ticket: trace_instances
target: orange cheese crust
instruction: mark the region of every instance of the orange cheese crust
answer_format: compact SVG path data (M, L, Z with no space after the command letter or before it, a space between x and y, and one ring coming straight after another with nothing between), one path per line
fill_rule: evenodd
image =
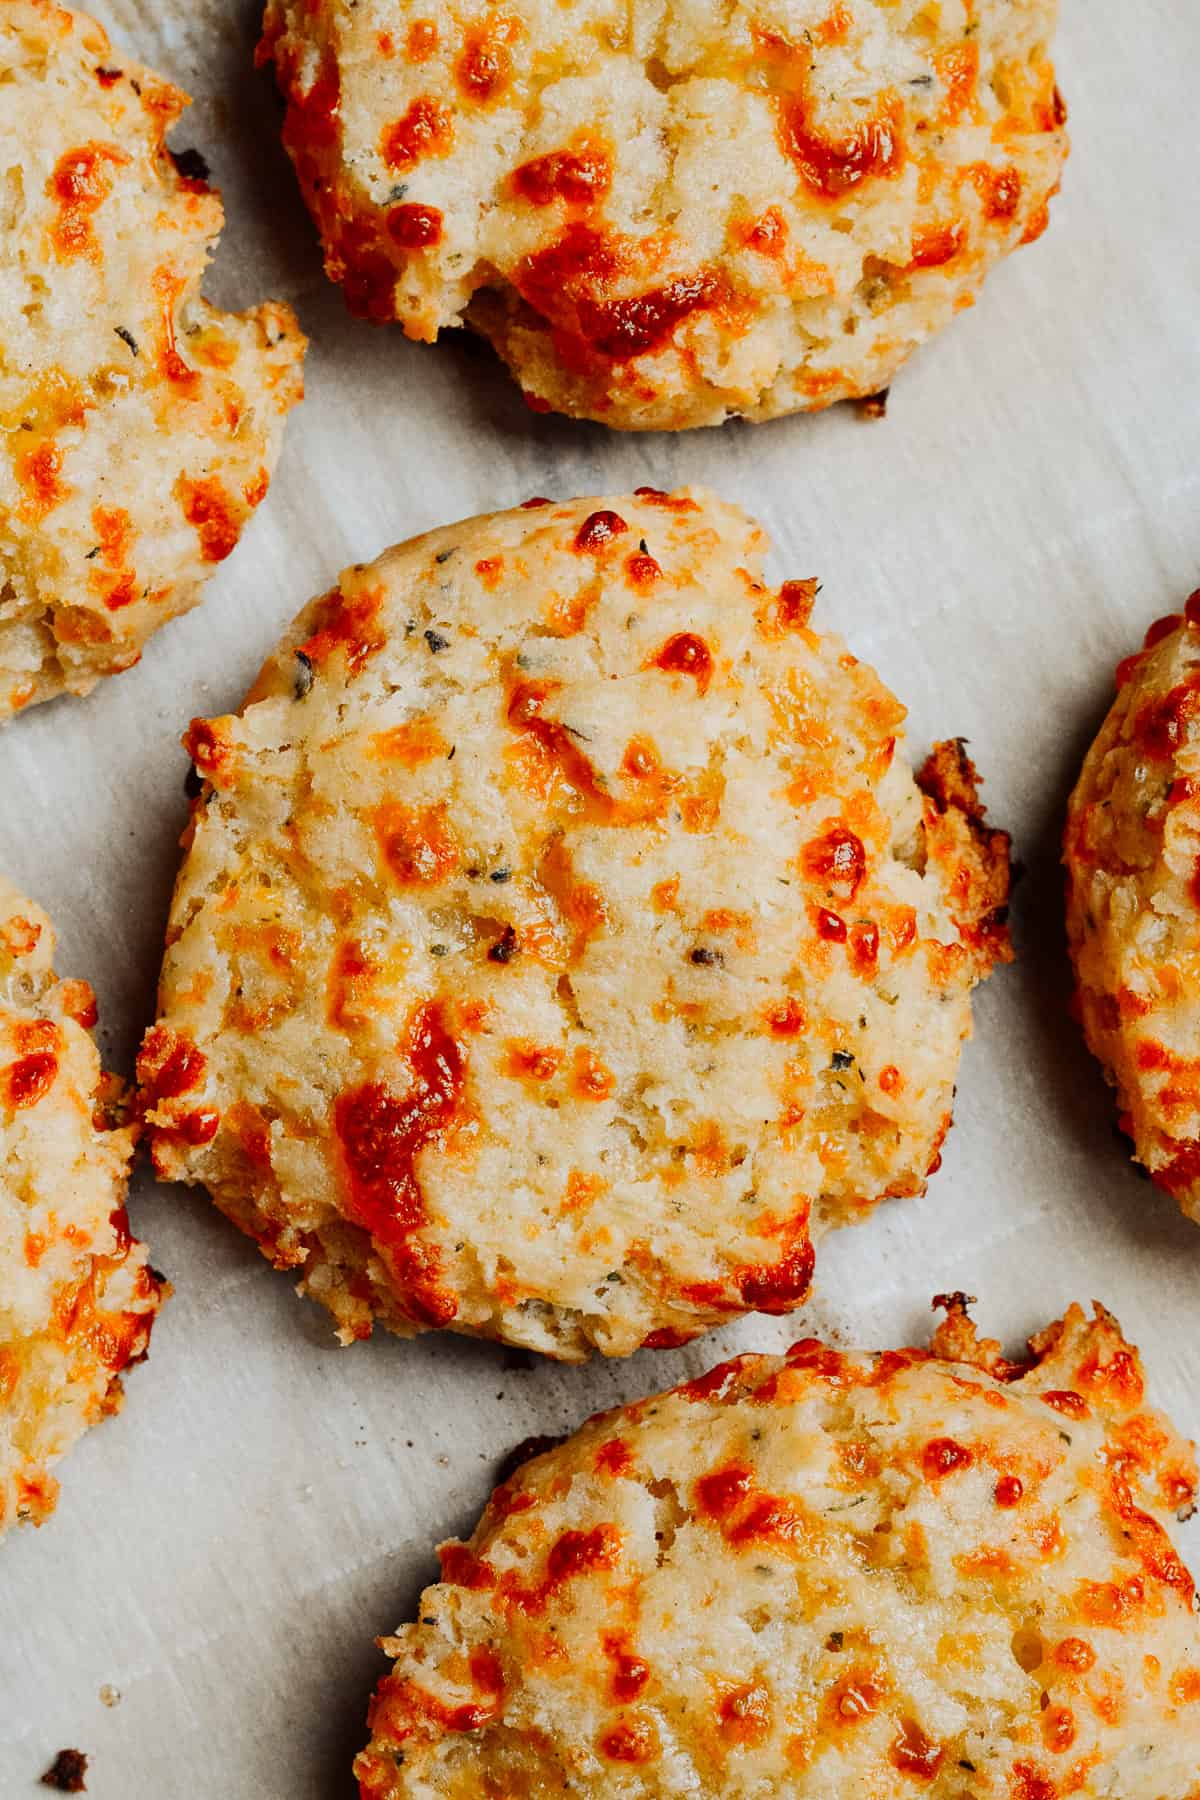
M1070 803L1064 841L1068 936L1077 979L1077 1008L1088 1043L1117 1091L1121 1128L1132 1140L1136 1158L1192 1219L1200 1223L1200 596L1197 590L1181 613L1160 620L1147 631L1144 648L1118 666L1116 699L1086 759Z
M172 910L158 1016L138 1065L158 1173L207 1186L221 1207L333 1312L344 1340L369 1334L374 1318L405 1334L439 1326L507 1339L567 1358L675 1344L740 1311L793 1309L809 1292L815 1231L865 1217L882 1198L920 1193L946 1133L971 987L1007 954L1008 838L985 827L962 746L944 745L916 780L901 751L903 709L872 672L809 622L816 582L763 582L764 534L743 515L700 492L531 504L434 532L351 571L298 619L237 716L195 722L186 739L202 780Z
M273 64L288 106L283 135L325 246L326 268L355 312L427 341L464 320L492 341L536 410L554 409L628 429L678 428L813 409L882 390L913 349L971 302L995 261L1043 232L1066 154L1065 115L1050 59L1055 0L763 0L726 6L614 0L461 0L433 9L420 0L268 0L259 59Z
M420 1597L417 1620L379 1642L395 1661L370 1702L371 1742L355 1761L362 1800L621 1794L633 1800L752 1800L758 1797L968 1800L1195 1800L1200 1793L1200 1636L1192 1581L1170 1537L1171 1516L1194 1509L1197 1475L1191 1447L1146 1403L1140 1358L1102 1308L1089 1321L1077 1306L1031 1341L1029 1359L1013 1364L976 1335L957 1295L929 1350L847 1354L808 1338L780 1359L745 1355L680 1388L595 1417L566 1443L528 1463L498 1488L471 1538L441 1545L442 1579Z
M122 1400L121 1372L145 1355L153 1321L167 1289L130 1233L124 1205L134 1134L124 1122L121 1086L102 1072L90 1032L96 1009L87 982L56 979L52 968L53 934L47 917L0 878L0 1534L20 1519L42 1523L54 1508L59 1487L52 1466L87 1427L118 1409Z
M0 619L0 720L63 691L79 694L136 662L152 631L198 602L204 582L232 550L267 489L288 411L300 396L304 341L289 307L271 302L236 317L213 309L199 295L199 282L222 225L222 204L190 159L177 163L163 140L187 104L187 96L113 47L98 23L44 0L8 0L0 13L0 140L9 182L0 212Z

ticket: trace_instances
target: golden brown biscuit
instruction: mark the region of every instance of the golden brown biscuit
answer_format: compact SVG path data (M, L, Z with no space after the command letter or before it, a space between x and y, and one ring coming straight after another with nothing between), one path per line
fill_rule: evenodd
M957 1295L930 1351L845 1354L809 1338L781 1359L744 1355L683 1387L594 1418L566 1444L528 1464L497 1490L471 1539L441 1546L442 1580L421 1596L417 1620L380 1644L396 1660L370 1706L371 1743L355 1762L363 1800L558 1794L723 1800L935 1797L939 1800L1194 1800L1200 1792L1200 1638L1192 1581L1169 1537L1170 1515L1193 1507L1197 1476L1191 1448L1145 1401L1140 1359L1101 1309L1090 1322L1076 1306L1033 1340L1028 1363L1005 1363L996 1344L978 1339Z
M739 0L665 5L665 0L460 0L438 8L417 0L267 0L261 58L273 61L289 106L283 134L325 245L326 267L355 311L426 340L464 320L493 341L533 405L636 430L715 424L731 415L763 419L881 390L912 351L973 300L990 266L1043 231L1066 153L1065 116L1049 55L1055 0Z
M288 409L300 398L304 341L289 308L272 302L239 316L217 312L198 296L200 280L223 220L220 199L186 161L177 166L163 139L187 102L176 88L114 50L98 23L43 0L8 0L0 14L0 141L7 184L0 198L0 423L0 719L60 692L85 693L102 677L135 664L151 632L198 601L204 581L234 547L246 522L267 491Z
M741 513L697 492L548 503L437 530L354 569L300 617L238 716L194 723L187 742L204 780L173 905L157 1022L139 1063L155 1159L163 1177L204 1183L224 1209L335 1315L344 1339L368 1334L375 1316L403 1334L442 1324L572 1357L680 1341L742 1310L786 1311L805 1298L811 1273L810 1227L864 1217L883 1196L919 1194L946 1130L972 985L1006 954L1007 837L982 827L970 766L958 745L943 746L917 783L898 748L904 710L870 670L808 623L816 582L762 585L763 533Z
M0 1535L19 1518L41 1523L54 1508L59 1487L49 1469L90 1424L120 1408L122 1369L143 1356L166 1285L147 1265L145 1247L131 1238L124 1203L134 1139L122 1116L120 1085L102 1072L89 1029L97 1015L87 982L57 979L52 968L54 936L46 915L0 877Z
M1163 618L1148 631L1144 648L1117 668L1117 697L1087 757L1070 803L1064 846L1068 934L1077 980L1077 1004L1089 1046L1117 1091L1122 1128L1132 1139L1136 1158L1192 1219L1200 1219L1200 590L1189 599L1185 614Z

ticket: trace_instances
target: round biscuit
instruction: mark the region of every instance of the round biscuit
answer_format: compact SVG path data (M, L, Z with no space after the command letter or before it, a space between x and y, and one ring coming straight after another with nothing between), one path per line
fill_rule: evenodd
M52 968L54 936L46 915L0 877L0 1535L18 1519L40 1523L53 1511L59 1489L51 1468L87 1427L120 1408L122 1369L143 1357L166 1284L147 1264L145 1247L131 1237L124 1207L134 1135L124 1122L121 1085L103 1074L90 1030L96 1015L91 988L81 980L58 980Z
M222 224L222 206L194 158L174 158L163 140L188 101L176 88L115 50L96 21L45 0L7 0L0 13L0 337L5 345L0 377L0 720L62 692L85 694L102 678L132 666L157 627L198 603L205 580L229 553L267 490L288 409L300 398L304 340L289 307L271 302L239 316L218 312L199 296L199 283Z
M1087 1041L1117 1091L1121 1128L1132 1140L1136 1159L1189 1216L1200 1223L1200 813L1200 590L1182 615L1172 615L1149 629L1144 649L1119 665L1117 696L1086 758L1070 802L1064 840L1068 938L1076 975L1077 1005Z
M713 425L732 415L758 420L881 391L913 350L973 300L993 264L1043 231L1066 154L1065 114L1050 59L1055 0L769 0L667 4L662 0L462 0L434 9L420 0L268 0L260 58L272 61L288 106L283 135L324 242L326 266L353 310L425 341L464 321L491 340L533 405L636 430Z
M626 1796L628 1800L827 1800L834 1795L900 1800L921 1792L941 1800L1194 1799L1200 1755L1200 1635L1192 1581L1169 1536L1172 1515L1195 1507L1193 1450L1145 1401L1141 1362L1105 1312L1088 1321L1077 1306L1033 1340L1028 1362L1006 1363L996 1344L978 1340L957 1295L930 1351L844 1353L809 1338L780 1359L745 1355L680 1388L601 1415L498 1487L471 1539L441 1545L442 1580L421 1595L416 1620L379 1644L395 1660L370 1704L371 1743L355 1762L362 1800L429 1800L470 1795Z
M985 828L962 746L942 745L916 780L898 748L904 710L870 670L808 623L816 582L763 583L764 534L742 514L700 492L531 505L435 531L352 570L298 619L238 715L194 724L186 741L203 781L172 908L158 1014L139 1066L159 1174L206 1185L221 1207L335 1313L343 1338L367 1335L375 1316L403 1334L443 1324L571 1357L677 1343L733 1313L792 1309L809 1291L812 1227L864 1217L883 1196L919 1194L946 1131L972 985L1007 951L1008 838Z

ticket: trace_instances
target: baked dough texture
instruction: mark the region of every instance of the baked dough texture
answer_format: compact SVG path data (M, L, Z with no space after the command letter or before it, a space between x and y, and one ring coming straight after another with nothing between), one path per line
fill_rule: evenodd
M1065 114L1050 59L1055 0L685 0L459 0L437 8L418 0L268 0L260 58L273 61L288 107L283 135L323 239L327 269L354 311L427 341L464 320L490 339L534 405L637 430L712 425L734 414L758 420L880 391L913 350L972 301L995 261L1043 232L1066 154Z
M362 1800L618 1795L645 1800L851 1800L1067 1800L1194 1800L1200 1792L1200 1638L1192 1582L1167 1532L1170 1514L1192 1508L1197 1486L1192 1451L1163 1416L1145 1408L1142 1366L1110 1315L1072 1309L1033 1340L1028 1363L1006 1363L997 1344L978 1339L957 1295L930 1351L846 1354L808 1338L781 1359L743 1355L684 1387L596 1417L563 1445L527 1464L497 1490L470 1540L441 1545L442 1580L421 1596L417 1620L380 1644L396 1660L370 1705L371 1745L355 1761Z
M344 1339L369 1334L373 1315L404 1334L445 1324L571 1358L679 1342L742 1310L788 1311L809 1291L811 1227L864 1217L883 1196L920 1194L945 1132L973 984L1006 954L1007 837L985 829L962 747L942 745L917 783L898 748L904 710L870 670L808 623L816 582L762 583L763 533L745 516L699 492L530 505L432 532L356 569L300 616L238 715L194 723L186 741L203 780L172 909L157 1021L139 1063L159 1174L206 1185L222 1208L334 1313Z
M1064 843L1068 936L1076 973L1077 1005L1087 1041L1117 1091L1121 1128L1133 1141L1135 1157L1191 1218L1200 1223L1200 589L1187 602L1186 611L1158 621L1147 633L1144 649L1118 666L1116 699L1086 759L1070 803Z
M122 1369L143 1357L166 1284L147 1264L145 1247L131 1238L124 1204L134 1137L122 1118L121 1084L103 1074L90 1032L96 1016L93 995L86 981L57 979L52 968L54 936L45 914L0 877L0 1535L19 1519L40 1523L53 1511L59 1489L50 1468L87 1427L120 1408Z
M300 398L303 337L289 308L272 302L239 316L217 312L199 296L199 282L223 221L221 202L186 156L178 167L163 138L188 102L177 89L116 51L95 21L41 0L7 0L0 13L0 719L61 692L87 693L101 677L129 668L154 630L198 601L204 581L231 551L269 484L287 411Z

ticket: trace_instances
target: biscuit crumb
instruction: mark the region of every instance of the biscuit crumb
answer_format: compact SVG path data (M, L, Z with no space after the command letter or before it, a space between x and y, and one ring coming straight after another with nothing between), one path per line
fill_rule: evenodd
M86 1754L75 1748L66 1748L59 1751L53 1763L40 1778L40 1784L62 1793L78 1793L86 1791L85 1777L89 1760Z

